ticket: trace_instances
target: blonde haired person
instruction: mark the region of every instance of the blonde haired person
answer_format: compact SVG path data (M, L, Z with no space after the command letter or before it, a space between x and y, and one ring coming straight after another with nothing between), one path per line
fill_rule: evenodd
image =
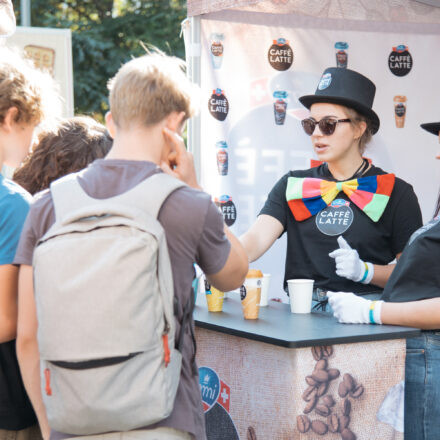
M315 280L315 304L326 310L325 290L352 291L360 295L380 293L395 266L391 262L400 255L408 238L422 224L421 214L416 195L409 184L371 164L363 156L367 143L378 130L380 123L379 118L372 108L376 87L369 79L355 71L339 68L329 68L324 71L314 95L304 96L298 99L310 110L310 116L301 122L305 133L311 137L313 149L322 165L312 169L290 171L278 181L269 194L267 200L256 221L241 239L251 262L262 256L283 233L287 232L287 243L284 285L286 290L287 279L306 278Z
M18 269L13 262L21 231L28 211L31 198L30 194L12 181L0 175L0 355L0 393L2 404L0 410L0 438L36 439L40 437L35 416L25 391L20 374L15 351L15 341L17 326L17 293ZM47 106L46 99L57 97L50 77L36 70L16 53L1 47L0 52L0 170L4 164L16 168L29 152L35 128L45 117Z
M108 199L129 191L158 173L163 173L161 168L187 184L170 193L159 211L158 220L164 229L171 263L176 304L176 331L180 333L185 307L192 301L192 282L195 274L193 263L197 263L207 275L210 283L222 290L230 290L240 286L248 270L246 254L238 241L224 225L222 217L208 195L200 190L195 174L192 156L187 152L180 136L186 120L193 115L193 87L186 77L180 60L160 54L150 54L130 61L122 66L110 83L110 111L106 116L107 127L114 141L107 158L96 161L75 178L83 189L91 198ZM51 432L43 404L40 387L38 346L36 338L37 324L32 275L32 258L35 244L53 223L54 207L49 190L33 204L21 238L15 261L20 266L18 350L21 367L28 391L36 409L45 438L57 439L74 437L68 432ZM195 365L195 349L191 335L193 326L192 315L185 314L189 317L189 326L184 327L182 351L183 360L179 386L171 415L155 425L127 432L101 433L99 439L191 439L204 440L206 435L198 377ZM154 199L155 193L147 192L142 197ZM120 276L116 269L114 277Z

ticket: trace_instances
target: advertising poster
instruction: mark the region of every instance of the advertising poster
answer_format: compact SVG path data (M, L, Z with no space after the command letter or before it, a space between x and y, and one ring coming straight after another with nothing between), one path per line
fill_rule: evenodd
M201 84L202 94L201 129L201 179L203 188L210 193L222 212L226 223L237 236L243 234L255 220L273 186L289 170L305 169L317 164L310 138L304 133L300 121L309 115L297 98L314 93L326 67L350 68L364 74L376 84L376 95L373 107L380 118L381 127L363 154L377 166L409 182L417 194L425 222L431 218L438 192L439 169L435 159L439 140L420 128L420 123L439 120L438 103L440 92L435 86L440 74L438 63L432 63L433 55L440 44L440 34L430 26L400 23L372 23L339 20L336 27L333 20L317 19L290 14L267 14L227 10L204 15L201 20ZM252 265L272 275L270 296L287 300L282 285L286 247L284 236L263 257ZM320 83L325 86L326 77Z
M208 330L197 328L196 335L198 350L199 377L206 422L207 440L319 440L403 440L404 370L405 340L370 342L288 349Z

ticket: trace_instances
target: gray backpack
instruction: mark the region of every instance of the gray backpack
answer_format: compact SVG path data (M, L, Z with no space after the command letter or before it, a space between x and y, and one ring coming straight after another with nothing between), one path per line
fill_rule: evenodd
M40 354L42 393L50 427L57 431L70 434L87 435L112 431L127 431L153 424L169 416L172 410L180 376L181 354L175 347L174 299L172 273L164 231L157 219L160 207L169 194L185 184L171 176L161 173L148 178L129 191L115 197L101 200L89 197L82 189L75 173L51 184L51 192L55 209L56 222L37 243L33 259L35 295L38 321L38 339Z

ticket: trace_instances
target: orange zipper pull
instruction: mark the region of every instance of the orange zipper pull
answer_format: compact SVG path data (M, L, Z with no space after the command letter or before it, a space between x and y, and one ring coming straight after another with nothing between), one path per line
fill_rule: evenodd
M170 351L168 341L168 334L165 334L161 337L163 338L164 352L164 356L165 366L167 367L170 362Z
M52 392L50 384L50 371L47 367L44 371L45 379L45 391L48 396L52 396Z

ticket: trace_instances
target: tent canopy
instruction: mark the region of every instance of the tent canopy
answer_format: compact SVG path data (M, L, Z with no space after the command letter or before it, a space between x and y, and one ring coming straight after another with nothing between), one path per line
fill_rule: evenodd
M440 0L322 0L187 0L188 16L195 16L228 9L276 14L293 14L323 18L357 20L385 22L426 23L440 23Z

